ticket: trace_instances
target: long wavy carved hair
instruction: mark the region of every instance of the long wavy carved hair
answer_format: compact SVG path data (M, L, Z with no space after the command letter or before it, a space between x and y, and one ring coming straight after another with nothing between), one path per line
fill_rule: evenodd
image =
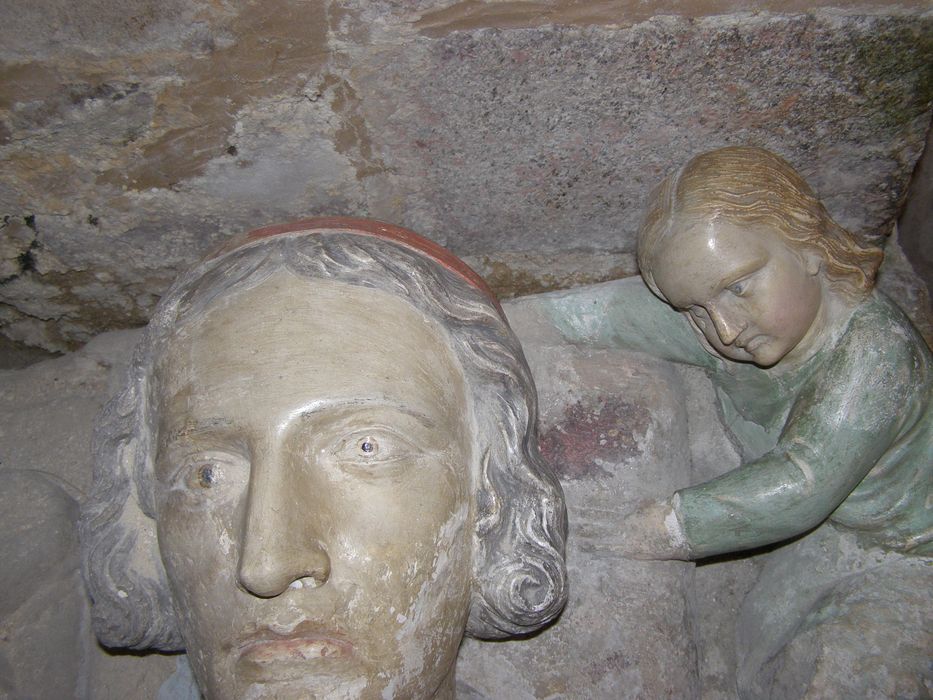
M678 231L699 224L724 220L740 227L766 227L779 233L792 248L817 252L824 261L823 272L829 285L850 298L858 300L870 293L883 255L879 248L861 245L850 233L835 222L801 176L782 158L763 148L744 146L722 148L698 155L677 171L664 179L650 196L646 214L638 235L638 262L642 276L655 293L664 298L655 283L652 270L653 260L666 239Z
M108 404L98 421L94 441L95 469L93 489L83 509L80 527L84 575L92 601L92 621L98 637L106 646L177 651L183 647L166 576L158 550L153 463L158 421L153 393L153 368L174 327L207 308L218 298L236 289L251 288L282 268L310 279L336 279L347 284L383 290L402 298L445 328L467 381L480 448L474 477L477 518L474 537L474 586L467 633L480 638L498 638L531 632L553 619L563 608L567 595L565 562L566 512L560 484L538 452L536 429L537 401L535 387L518 340L491 300L454 274L417 253L387 241L341 233L281 236L202 263L178 279L159 304L136 349L125 389Z

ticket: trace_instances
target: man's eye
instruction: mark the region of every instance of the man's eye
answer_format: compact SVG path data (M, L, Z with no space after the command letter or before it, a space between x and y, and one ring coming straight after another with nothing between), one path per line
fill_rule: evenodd
M332 453L338 463L350 467L381 467L391 465L415 458L421 454L421 450L399 434L385 430L356 433L337 442Z
M185 489L195 493L201 493L225 488L233 470L232 466L220 460L202 460L194 462L182 469L182 473Z
M249 476L249 462L232 454L220 453L201 453L183 461L172 481L170 487L172 491L185 493L194 498L227 498L245 489Z
M218 484L222 477L222 471L219 465L207 461L206 463L196 464L190 473L189 480L189 485L196 488L209 489Z
M374 436L366 436L358 439L356 444L358 456L365 459L378 457L380 452L379 443Z

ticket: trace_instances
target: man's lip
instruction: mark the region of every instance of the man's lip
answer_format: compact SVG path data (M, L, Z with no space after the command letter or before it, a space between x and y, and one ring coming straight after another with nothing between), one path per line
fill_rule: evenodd
M353 654L353 645L340 635L329 630L323 630L315 625L307 623L302 623L286 633L282 633L266 628L246 637L239 646L239 656L241 660L261 665L289 661L308 661L313 659L336 658L347 657Z

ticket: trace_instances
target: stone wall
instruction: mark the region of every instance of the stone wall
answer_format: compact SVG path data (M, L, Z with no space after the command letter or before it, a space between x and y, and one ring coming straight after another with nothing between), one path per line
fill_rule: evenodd
M924 142L933 96L933 14L925 2L880 3L744 2L721 0L637 2L633 0L572 1L230 0L132 0L119 4L103 0L13 0L0 7L0 210L0 333L17 342L59 351L77 347L98 331L141 324L176 272L231 233L279 221L326 213L371 216L411 227L463 255L506 296L633 274L633 240L643 198L664 173L696 152L728 144L752 143L778 150L802 170L843 224L872 239L888 232Z

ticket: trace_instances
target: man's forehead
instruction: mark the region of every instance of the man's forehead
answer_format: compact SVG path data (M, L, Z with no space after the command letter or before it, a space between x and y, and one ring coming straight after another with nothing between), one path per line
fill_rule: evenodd
M464 398L465 381L450 339L437 322L427 318L408 303L386 293L326 280L306 280L287 275L274 276L210 309L199 319L188 319L168 343L157 367L165 407L200 414L203 420L210 419L218 401L228 408L239 401L244 412L297 410L309 402L329 398L347 402L392 402L427 415L447 412Z

